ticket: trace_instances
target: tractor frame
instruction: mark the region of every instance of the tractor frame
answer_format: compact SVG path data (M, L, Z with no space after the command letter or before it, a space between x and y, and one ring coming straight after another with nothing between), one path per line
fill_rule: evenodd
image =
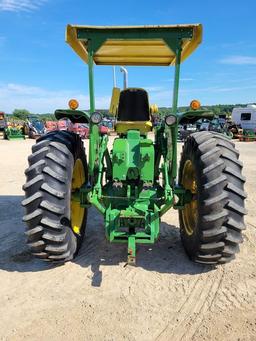
M190 41L194 38L195 26L158 27L110 28L103 30L91 27L67 27L67 40L75 51L87 62L90 99L90 115L80 110L56 110L55 114L57 118L68 117L74 122L88 122L90 126L90 133L88 167L89 176L88 181L78 190L72 193L72 200L79 202L81 207L87 208L92 205L104 216L106 237L111 242L128 243L128 263L135 263L136 251L136 243L150 244L155 242L159 236L160 224L160 219L170 208L183 209L185 204L191 201L192 195L190 191L177 184L177 143L178 125L185 120L193 120L204 117L213 117L207 110L190 110L182 113L178 112L178 99L180 71L184 41ZM175 123L170 126L164 123L159 127L155 129L155 144L148 148L144 157L155 161L149 165L154 168L154 176L152 180L138 185L131 181L122 186L121 182L115 183L113 179L113 157L108 148L108 136L100 134L98 125L93 123L90 117L95 111L94 73L95 55L108 39L119 40L147 40L152 41L161 39L173 54L174 76L173 94L171 115L175 116ZM147 144L147 137L136 130L131 129L124 138L128 141L128 146L141 146L141 138ZM86 56L83 56L78 41L86 41ZM137 153L133 166L140 164L141 153ZM201 36L201 25L197 25L199 30ZM111 62L107 65L115 65ZM199 38L197 44L201 42ZM105 176L106 180L103 186Z

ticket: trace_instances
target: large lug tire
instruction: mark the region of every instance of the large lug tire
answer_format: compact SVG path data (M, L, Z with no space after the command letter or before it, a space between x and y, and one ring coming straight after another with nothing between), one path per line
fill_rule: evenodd
M235 144L222 135L214 132L197 132L188 137L184 145L181 157L179 172L179 183L187 189L191 190L193 196L191 203L185 205L185 208L179 212L180 227L181 238L185 249L189 257L196 262L212 264L221 264L226 263L235 258L235 254L239 251L239 245L242 241L242 232L245 228L244 221L244 216L246 213L244 203L246 196L244 189L245 178L242 175L242 163L239 159L239 153L235 148Z
M48 261L57 261L64 262L73 259L80 247L82 242L85 230L87 215L86 209L81 209L79 203L72 201L71 192L74 188L74 180L77 188L87 180L87 166L85 153L81 139L77 134L64 131L53 131L39 138L36 143L32 148L32 153L28 158L29 166L25 171L27 180L23 188L25 192L25 198L22 203L25 209L25 213L23 220L27 226L26 232L28 245L35 256ZM75 209L76 217L72 218Z

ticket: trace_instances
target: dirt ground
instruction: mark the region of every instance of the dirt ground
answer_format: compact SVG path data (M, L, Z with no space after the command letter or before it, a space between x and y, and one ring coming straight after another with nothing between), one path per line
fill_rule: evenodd
M249 213L246 218L247 226L241 251L236 260L229 264L215 268L192 263L184 253L179 236L177 212L171 210L163 217L159 242L152 246L138 246L137 267L125 266L127 249L125 245L112 245L105 241L102 218L94 209L90 209L86 237L79 256L73 261L57 267L35 259L28 253L25 243L24 226L21 220L23 212L20 204L23 194L21 187L25 180L23 172L27 165L27 157L31 150L32 140L20 141L0 141L1 168L0 172L0 340L104 340L108 341L131 340L147 341L154 340L219 340L231 341L256 340L256 169L256 143L236 143L241 153L241 159L244 163L244 174L247 178L246 190L248 194L247 207Z

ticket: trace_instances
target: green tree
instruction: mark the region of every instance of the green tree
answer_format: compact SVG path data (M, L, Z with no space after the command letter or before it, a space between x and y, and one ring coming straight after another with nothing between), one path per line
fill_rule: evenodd
M15 118L22 120L26 120L29 115L31 115L31 114L28 110L24 109L15 109L12 114Z
M48 113L44 113L46 114L38 114L37 116L39 120L48 121L56 121L56 119L54 115L55 114Z

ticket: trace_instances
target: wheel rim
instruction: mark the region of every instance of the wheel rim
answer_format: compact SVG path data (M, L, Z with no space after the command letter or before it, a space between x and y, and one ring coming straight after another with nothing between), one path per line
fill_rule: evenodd
M80 206L80 202L78 202L74 199L72 199L72 193L71 194L71 225L72 229L76 234L80 234L83 221L85 212L85 209ZM74 166L73 170L72 179L72 185L71 192L74 192L80 188L83 184L85 181L85 176L83 164L81 160L82 159L77 159Z
M197 192L197 185L196 181L195 170L191 160L186 160L183 170L182 175L182 184L184 188L188 190L192 193L193 197L191 201L185 205L184 209L181 211L183 223L186 234L190 236L194 233L198 218L198 206L197 199L195 199Z

